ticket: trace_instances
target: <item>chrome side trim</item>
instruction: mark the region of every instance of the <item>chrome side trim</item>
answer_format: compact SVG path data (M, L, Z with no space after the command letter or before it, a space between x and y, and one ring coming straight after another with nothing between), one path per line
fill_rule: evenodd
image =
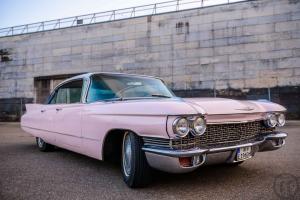
M262 144L262 143L266 140L264 139L260 141L254 141L256 142L249 143L238 145L228 147L212 148L208 150L208 153L215 153L227 151L233 150L239 148L245 147L254 146Z
M287 137L287 133L279 132L275 132L277 133L268 134L270 135L265 136L265 139L269 140L276 139L285 139Z
M83 137L82 136L80 137L73 135L59 132L51 131L43 129L34 128L29 126L23 126L25 125L21 126L21 128L25 128L34 130L38 131L42 131L46 132L51 133L62 135L69 136L75 138L85 139L93 141L95 141L99 142L99 140L91 138Z
M262 121L263 119L264 118L260 118L258 119L251 120L237 121L232 121L218 122L207 122L207 125L216 125L221 124L219 125L226 124L237 124L246 123L258 121Z
M160 148L162 149L156 148L146 147L142 147L142 150L146 152L153 153L166 156L175 157L190 157L192 156L206 153L209 150L207 149L203 149L197 148L186 150L178 150L166 149Z
M84 88L85 86L84 91L84 95L82 97L82 102L86 104L87 103L87 99L88 93L91 83L91 81L90 76L86 76L88 77L85 77L84 81L86 81L86 83L84 83Z

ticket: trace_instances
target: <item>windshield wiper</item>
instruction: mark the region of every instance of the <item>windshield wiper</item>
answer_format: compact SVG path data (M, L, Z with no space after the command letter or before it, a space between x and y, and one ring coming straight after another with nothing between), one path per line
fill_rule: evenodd
M121 97L116 97L114 98L104 99L100 101L121 101L125 100Z
M136 97L128 98L120 97L116 97L114 98L104 99L96 101L94 102L105 101L103 102L112 101L120 101L129 100L133 100L143 98L147 98L145 97ZM150 96L154 97L169 98L170 98L172 97L160 94L153 94Z
M151 94L152 97L159 97L166 98L170 98L172 97L161 94Z

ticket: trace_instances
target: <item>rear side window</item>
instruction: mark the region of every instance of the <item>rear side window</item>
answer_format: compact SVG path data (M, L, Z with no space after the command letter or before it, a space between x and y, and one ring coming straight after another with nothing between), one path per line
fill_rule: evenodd
M83 85L83 80L75 80L77 81L72 81L65 84L58 88L55 92L50 102L50 104L66 104L77 103L81 102L81 98Z

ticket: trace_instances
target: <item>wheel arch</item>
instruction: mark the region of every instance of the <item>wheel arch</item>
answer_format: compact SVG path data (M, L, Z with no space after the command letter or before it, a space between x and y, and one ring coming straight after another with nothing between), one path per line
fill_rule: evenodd
M103 141L102 150L102 160L107 161L107 160L116 161L120 161L121 155L123 138L125 133L127 132L131 132L137 135L137 136L141 136L135 132L129 129L110 129L106 134Z

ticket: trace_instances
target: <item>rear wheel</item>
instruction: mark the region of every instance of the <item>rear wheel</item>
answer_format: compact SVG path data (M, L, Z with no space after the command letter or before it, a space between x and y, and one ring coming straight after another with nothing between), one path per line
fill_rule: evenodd
M122 163L121 161L123 178L125 182L129 187L134 188L146 186L150 181L150 179L151 169L147 162L145 154L142 150L142 139L131 132L126 132L124 135L123 139L122 152Z
M36 142L39 150L44 152L51 151L54 149L54 146L45 142L42 138L38 137L36 137Z

